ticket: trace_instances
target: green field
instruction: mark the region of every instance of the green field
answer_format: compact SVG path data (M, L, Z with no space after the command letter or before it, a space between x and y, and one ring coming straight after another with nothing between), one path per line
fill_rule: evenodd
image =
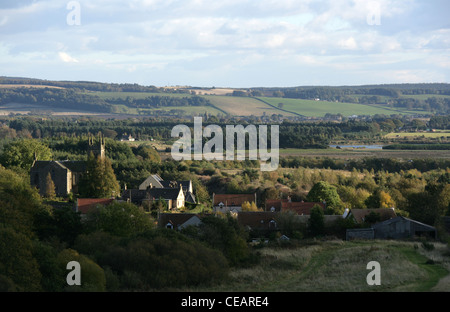
M432 97L441 98L450 98L450 95L434 94L416 94L414 95L402 95L401 98L411 98L419 100L426 100L429 98L434 98Z
M198 95L207 98L213 106L208 108L206 107L174 107L158 108L158 110L162 110L169 111L173 109L180 109L185 111L189 114L194 113L200 113L202 114L206 112L211 115L217 115L226 113L235 116L261 116L265 114L283 114L283 112L257 100L249 97L237 97L214 95ZM89 94L96 95L105 100L116 98L126 99L128 97L139 99L141 99L152 96L188 97L193 95L188 94L166 93L131 92L89 92ZM132 109L126 110L122 104L120 110L120 111L132 114L138 114L138 110ZM292 116L294 114L284 113L284 115ZM141 112L152 111L147 109L145 110L140 110Z
M372 105L349 103L322 101L309 100L266 97L261 97L260 99L276 107L281 103L284 110L297 114L309 117L322 117L326 114L341 114L345 116L360 115L369 115L382 114L386 115L397 114L425 113L421 111L404 111L382 106L383 105Z
M448 247L444 244L436 243L433 251L426 251L419 242L383 241L358 241L350 242L337 240L325 242L315 241L300 247L284 249L280 248L264 248L260 250L261 259L259 264L251 267L233 269L229 280L215 287L204 289L191 289L187 291L229 291L242 292L246 291L265 292L279 291L284 292L354 292L379 291L386 292L405 291L412 292L435 291L450 291L450 286L448 277L450 261L447 252ZM367 276L370 271L366 268L369 261L377 261L380 265L381 285L367 285Z
M248 97L219 96L204 96L210 100L213 105L227 112L231 115L238 116L260 116L265 115L269 116L273 114L280 114L286 116L294 116L294 114L280 110L258 100L254 98Z
M235 116L270 116L274 114L286 116L322 117L327 114L341 114L345 116L360 115L369 115L382 114L386 115L399 114L403 115L420 114L430 114L432 113L421 111L410 111L388 107L378 104L365 104L347 103L324 101L268 97L241 97L218 95L197 95L207 98L215 108L207 111L209 114L214 115L226 113ZM151 96L189 97L194 95L179 93L161 93L139 92L89 92L89 94L96 95L105 100L116 98L126 99L128 97L140 99ZM187 114L194 113L204 113L205 109L190 109L177 107L175 108L185 110ZM138 111L130 110L126 111L123 107L117 111L127 113L138 114ZM421 97L426 97L426 95L421 95ZM281 107L278 105L282 103Z
M450 157L448 150L398 150L376 149L368 149L346 148L338 149L334 148L322 149L291 149L288 148L279 150L280 157L295 157L316 158L325 157L335 159L358 159L370 157L380 158L403 159L411 160L412 159L449 159Z
M387 138L414 138L418 137L431 138L442 138L442 137L446 138L450 138L450 131L440 130L441 131L429 132L402 132L390 133L385 136Z

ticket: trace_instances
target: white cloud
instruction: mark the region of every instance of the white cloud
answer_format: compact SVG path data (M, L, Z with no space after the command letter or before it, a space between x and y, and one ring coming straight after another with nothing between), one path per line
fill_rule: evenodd
M54 72L75 73L70 63L77 63L77 73L81 75L84 69L85 79L90 79L95 68L95 76L105 75L105 80L115 77L130 79L132 74L141 77L161 77L161 84L165 84L169 73L180 76L188 84L197 84L195 79L214 78L216 86L222 83L233 86L232 75L221 75L217 68L226 69L228 73L248 79L246 85L255 85L268 72L272 73L264 82L273 81L274 86L298 77L297 73L316 68L315 81L338 82L344 77L355 84L370 79L370 71L380 65L376 72L385 72L384 79L420 79L420 75L450 79L448 72L448 58L450 47L450 32L445 11L446 2L442 0L430 1L442 7L440 10L416 0L397 1L393 0L307 0L229 0L133 0L129 1L109 0L80 0L81 25L75 27L66 24L66 2L58 0L42 0L31 3L25 2L0 9L0 46L9 48L0 53L0 66L10 73L20 69L22 75L29 68L48 68L54 65ZM369 25L366 20L369 15L380 13L381 25ZM425 75L423 67L430 63L431 58L436 61L433 75ZM58 50L57 62L50 62ZM91 63L92 67L80 65ZM37 58L46 62L36 62ZM292 75L284 73L292 70Z
M63 62L70 63L77 63L80 62L76 59L70 56L70 55L65 52L58 52L59 57Z
M354 50L358 47L358 46L354 38L353 37L349 37L349 38L342 40L340 40L338 44L345 49Z

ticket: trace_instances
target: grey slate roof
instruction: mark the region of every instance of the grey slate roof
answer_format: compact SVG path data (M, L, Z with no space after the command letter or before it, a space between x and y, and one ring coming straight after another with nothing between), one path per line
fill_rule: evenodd
M86 163L83 161L71 161L67 160L59 161L42 161L39 160L35 161L31 169L32 171L36 171L45 168L50 165L55 165L60 167L63 169L68 169L73 172L84 172L86 169Z
M161 180L160 182L163 187L166 188L179 188L180 183L181 184L184 191L190 190L189 189L189 188L191 181L167 181Z
M159 199L159 198L175 200L177 199L180 191L180 189L176 188L153 188L148 190L148 193L151 199Z
M185 202L192 203L196 204L196 199L194 194L188 191L185 194Z

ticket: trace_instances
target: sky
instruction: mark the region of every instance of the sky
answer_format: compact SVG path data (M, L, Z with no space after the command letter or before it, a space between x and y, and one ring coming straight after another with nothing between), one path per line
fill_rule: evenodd
M186 85L200 87L223 87L240 88L263 87L287 87L311 85L331 86L400 83L415 83L450 82L450 0L186 0L80 0L76 1L56 0L1 0L0 5L0 76L36 78L50 80L92 81L112 83L135 83L143 85L164 86Z

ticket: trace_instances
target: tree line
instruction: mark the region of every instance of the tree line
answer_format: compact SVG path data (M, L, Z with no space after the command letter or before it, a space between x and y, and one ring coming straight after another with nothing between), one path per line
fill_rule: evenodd
M185 124L193 130L193 119L187 119L148 118L136 119L117 119L109 120L89 118L55 118L41 119L31 118L5 118L0 120L4 125L0 128L0 132L5 139L24 138L32 138L79 137L102 132L106 138L119 139L125 135L130 135L139 140L147 140L156 139L171 142L171 129L178 124ZM432 117L428 125L423 121L415 119L411 120L381 116L373 116L371 120L345 120L339 123L322 121L313 123L285 121L278 123L280 127L279 148L327 148L331 141L345 140L368 141L377 141L384 140L379 133L383 131L387 133L403 129L424 130L428 127L434 127L443 129L447 128L448 116L438 116ZM205 117L203 125L213 124L220 125L224 130L227 125L240 124L247 126L252 121L240 121L233 118L217 118ZM265 122L255 120L255 125ZM270 144L271 137L268 133L268 143Z
M35 104L46 106L50 108L59 108L90 111L95 112L112 113L116 111L115 104L121 104L131 108L154 108L169 107L192 106L210 106L211 104L209 100L203 97L198 96L178 97L153 95L141 99L130 97L124 99L120 98L116 98L104 99L96 95L82 92L75 89L39 88L29 88L21 87L19 88L0 88L0 104L18 103Z
M47 106L51 108L70 108L76 110L84 110L96 112L112 112L112 106L99 97L94 95L90 95L79 92L73 89L39 88L22 88L0 88L0 104L18 103L33 104L37 104Z
M396 98L402 95L436 94L439 95L450 95L450 84L442 83L425 83L421 84L392 84L372 85L350 86L338 86L334 87L324 86L305 86L281 88L255 88L255 90L266 92L280 92L276 95L283 95L287 97L308 99L317 98L325 99L330 101L339 99L339 97L350 95L373 95L393 97Z
M450 115L445 115L447 116L432 116L430 119L429 124L430 128L437 129L450 129Z
M211 106L211 102L207 99L203 97L198 96L180 97L162 96L158 96L154 95L143 98L139 98L127 97L125 99L121 98L110 98L105 101L111 104L122 104L134 108L153 108L168 107L191 106Z
M136 84L126 83L122 84L114 83L106 83L83 81L57 81L27 78L0 77L0 84L24 85L51 86L63 88L69 88L76 89L80 91L89 91L112 92L161 92L161 88L158 88L154 86L144 86Z

